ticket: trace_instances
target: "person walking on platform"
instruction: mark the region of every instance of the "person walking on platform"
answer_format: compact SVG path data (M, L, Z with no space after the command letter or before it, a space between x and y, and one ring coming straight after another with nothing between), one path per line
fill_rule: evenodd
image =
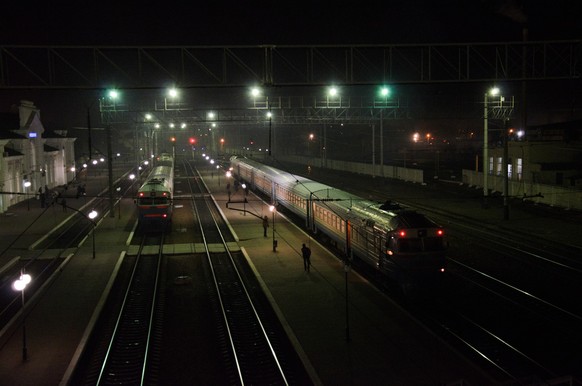
M41 207L41 208L45 208L45 205L46 195L43 191L41 186L39 189L39 196Z
M310 272L310 261L311 251L309 247L308 247L303 243L301 248L304 264L304 269L306 272Z
M65 197L62 197L61 201L62 209L63 207L63 212L66 212L67 210L67 202Z
M269 226L269 224L268 217L265 215L262 220L263 224L264 233L264 237L267 237L267 230Z

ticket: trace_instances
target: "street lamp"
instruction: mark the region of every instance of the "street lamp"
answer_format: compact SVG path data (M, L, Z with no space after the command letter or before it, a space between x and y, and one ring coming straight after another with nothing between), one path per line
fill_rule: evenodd
M91 221L93 226L92 237L92 256L94 260L96 255L95 250L95 237L96 225L97 225L94 220L97 217L98 213L94 210L92 210L87 216Z
M27 203L28 211L30 211L30 200L28 196L28 192L31 185L31 183L29 180L25 180L24 183L25 190Z
M339 100L339 104L341 107L341 98L339 95L339 91L336 86L332 86L328 88L326 98L326 107L331 109L332 105L330 103L330 98L333 99L334 116L335 118L335 107L337 107ZM321 166L326 168L327 164L327 145L326 124L324 119L323 124L323 136L322 134L323 141L321 145ZM334 99L339 98L338 101Z
M244 182L241 186L243 190L244 199L243 202L243 215L246 216L246 211L247 193L247 186Z
M275 238L275 217L276 209L274 204L269 206L269 209L272 213L272 238L273 252L276 252L277 245L277 241Z
M313 133L310 133L308 137L307 148L307 153L309 157L311 154L310 146L313 141L315 136L314 135Z
M93 158L92 157L92 151L91 118L90 111L93 106L98 100L100 104L99 108L101 113L103 107L102 102L101 96L99 99L93 100L87 108L87 125L88 143L89 159ZM115 109L115 100L119 99L120 93L115 89L107 91L107 98L114 102L113 106Z
M380 163L380 169L383 177L384 175L384 150L383 127L383 113L384 109L388 107L389 103L388 102L388 98L391 97L392 91L390 87L386 86L381 86L379 90L379 95L381 99L380 101L379 124L380 135L379 136L379 147L380 153L379 157ZM374 142L374 137L371 141ZM375 147L373 144L373 150ZM375 156L373 158L375 161Z
M488 104L489 96L495 96L499 94L499 88L494 87L484 94L484 133L483 156L483 205L485 208L488 207L488 177L489 167L488 144Z
M380 89L380 96L386 98L390 95L390 89L388 87L384 86L383 85Z
M96 255L95 248L95 232L97 224L95 223L94 219L98 216L98 212L93 209L91 212L86 215L82 212L74 207L66 206L66 208L70 209L80 214L86 218L90 220L93 226L92 237L92 256L94 260Z
M227 170L225 174L225 178L227 185L226 185L228 197L228 202L230 202L231 198L230 181L229 181L232 176L232 174L231 170Z
M23 318L22 326L23 334L22 361L26 361L28 359L27 350L26 336L25 319L26 318L25 313L24 307L25 303L25 298L24 291L26 287L31 281L31 276L24 273L24 270L21 270L20 276L18 280L14 281L12 286L14 290L22 292L21 293L22 312Z
M269 142L268 155L271 156L272 152L272 114L270 110L270 106L269 105L269 110L266 115L269 121Z
M176 88L172 88L167 91L167 96L171 99L172 103L178 96L178 91ZM166 96L164 99L164 110L168 110L168 102Z

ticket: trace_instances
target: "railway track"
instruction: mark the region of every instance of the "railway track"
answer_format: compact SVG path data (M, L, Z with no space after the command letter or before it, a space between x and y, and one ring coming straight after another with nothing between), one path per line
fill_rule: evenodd
M228 235L220 228L225 229L218 211L203 186L199 186L195 206L196 215L200 220L200 227L206 250L206 255L215 289L215 311L220 317L222 325L220 329L222 335L220 339L226 358L230 378L234 384L261 384L278 385L299 384L304 384L309 381L302 368L298 365L299 361L286 338L274 313L265 312L267 302L257 284L249 284L250 276L240 264L244 259L241 253L231 253L228 247ZM222 245L221 252L215 252L218 244Z
M89 344L89 348L80 362L73 377L72 384L97 385L130 384L157 384L157 364L159 345L159 330L157 329L156 312L160 306L157 302L157 290L160 274L164 238L163 234L144 235L141 240L138 252L134 259L128 259L128 264L118 281L118 290L110 293L123 295L108 300L108 305L99 322L98 333L94 334ZM158 250L156 254L151 254L151 247ZM145 251L146 245L150 251L146 256Z

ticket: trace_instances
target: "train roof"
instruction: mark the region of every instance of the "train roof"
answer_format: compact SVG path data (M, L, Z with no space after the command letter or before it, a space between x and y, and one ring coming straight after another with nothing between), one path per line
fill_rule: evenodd
M353 199L357 199L357 196L348 193L325 184L311 180L305 177L286 172L250 159L233 156L230 160L247 164L257 170L271 177L274 182L285 186L292 187L292 191L297 195L305 199L318 199L322 201L336 201Z
M302 178L298 178L294 187L293 188L293 192L303 198L321 201L348 201L359 200L359 197L344 191L319 182Z
M172 188L173 172L173 168L170 166L157 166L152 169L146 180L139 190L171 190Z

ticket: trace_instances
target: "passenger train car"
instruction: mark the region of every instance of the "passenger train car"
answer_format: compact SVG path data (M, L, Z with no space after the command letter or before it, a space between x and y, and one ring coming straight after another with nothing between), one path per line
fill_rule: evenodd
M156 164L148 176L144 184L139 188L136 199L139 220L140 224L157 225L167 225L171 220L173 205L173 188L174 166L173 158L167 154L163 154L156 158Z
M232 157L231 164L234 175L245 182L252 189L260 192L303 219L307 228L312 232L325 234L341 250L350 258L355 257L380 271L402 285L413 285L423 281L438 278L440 272L445 272L445 245L443 228L422 214L393 202L379 203L367 200L349 193L309 179L291 174L249 159Z

